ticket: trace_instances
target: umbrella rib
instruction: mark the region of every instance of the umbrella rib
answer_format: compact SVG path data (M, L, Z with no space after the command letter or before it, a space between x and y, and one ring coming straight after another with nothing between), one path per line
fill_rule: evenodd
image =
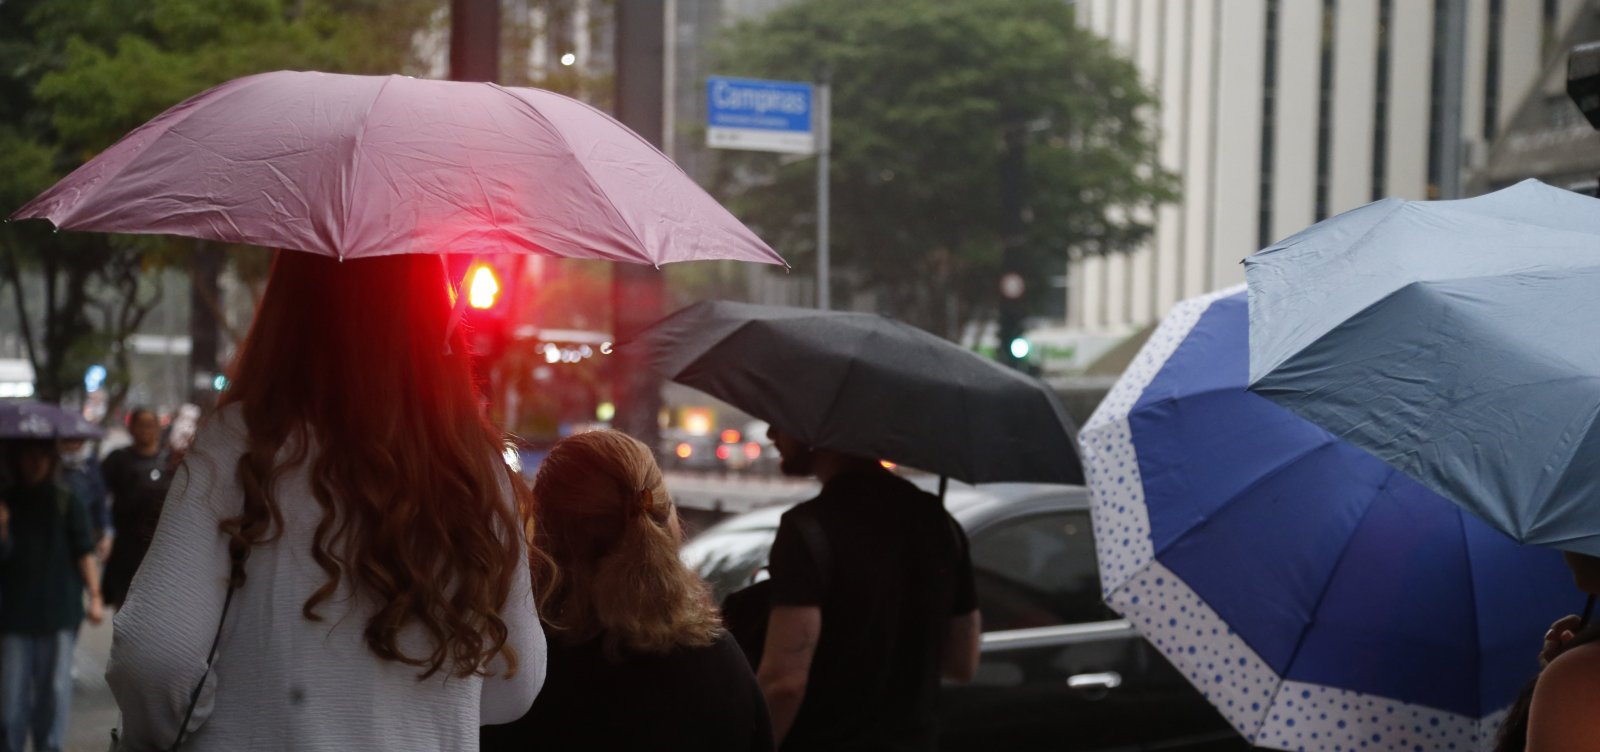
M1573 460L1586 443L1586 439L1595 432L1596 414L1591 410L1586 431L1572 442L1559 467L1563 468L1545 492L1537 495L1536 506L1528 516L1528 520L1538 520L1557 491L1575 467ZM1519 537L1526 538L1535 530L1528 528L1524 528L1519 531ZM1517 520L1519 527L1523 526L1524 520Z
M834 408L842 398L845 386L860 360L859 354L861 349L865 344L878 336L877 332L871 332L857 343L856 351L851 353L843 374L837 383L833 394L826 408L820 412L819 431L830 423L829 418L832 414Z
M1305 638L1315 620L1316 608L1311 615L1296 641L1282 672L1273 672L1278 674L1278 680L1273 688L1271 694L1263 705L1261 716L1256 720L1255 733L1259 733L1266 723L1267 718L1289 679L1288 676L1304 644ZM1350 535L1346 540L1334 565L1329 571L1329 575L1314 603L1319 607L1323 600L1333 577L1348 554L1354 535ZM1379 490L1380 494L1387 489L1399 470L1392 470ZM1370 504L1356 524L1357 529L1370 511ZM1254 742L1253 735L1250 741Z
M1413 285L1524 276L1527 272L1492 271L1484 273L1450 277L1411 279L1378 297L1354 312L1344 317L1341 323L1362 315L1382 304ZM1354 254L1357 247L1369 243L1377 232L1408 206L1427 203L1414 201L1402 200L1396 206L1373 224L1359 237L1344 245L1346 255ZM1299 357L1338 329L1340 325L1336 324L1293 352L1281 358L1263 371L1262 378L1251 380L1249 387L1253 390L1257 384L1287 363ZM1583 230L1545 226L1496 215L1495 219L1555 234L1570 234L1586 239L1592 238L1595 234ZM1285 250L1300 243L1290 243L1285 242L1263 251L1259 255L1278 250ZM1249 262L1251 265L1273 263L1266 261ZM1554 267L1562 271L1567 271L1571 268ZM1600 265L1600 256L1595 262Z
M348 174L350 178L341 185L342 195L342 217L339 229L339 237L334 250L340 262L344 259L346 251L345 234L349 229L354 198L358 167L357 163L361 158L361 149L369 130L372 112L390 84L395 80L396 76L391 75L386 77L373 97L361 119L361 126L351 147Z
M674 313L637 334L632 339L622 341L619 346L632 346L641 342L651 347L652 351L647 359L647 364L669 379L676 381L715 349L726 344L734 337L753 327L759 321L749 320L736 322L732 329L699 346L694 336L671 337L659 332L660 328L669 321L676 319L686 311L690 310L693 306ZM673 365L655 357L656 352L667 352L675 348L681 353L690 345L697 345L698 351L691 355L684 353L684 362L676 368L668 368ZM715 320L708 322L695 322L691 319L690 323L699 323L703 326L708 323L719 323Z
M1369 226L1360 236L1345 245L1345 249L1352 249L1369 241L1381 226L1390 222L1408 202L1402 199L1393 199L1397 203ZM1274 263L1258 259L1269 254L1299 245L1302 241L1289 242L1293 237L1244 259L1247 275L1252 266ZM1329 333L1325 331L1293 352L1285 355L1262 370L1263 378L1298 356ZM1249 320L1255 322L1255 306L1251 305L1249 311ZM1259 379L1249 379L1246 386L1253 390ZM1367 310L1371 305L1363 306L1362 311ZM1256 327L1252 326L1250 331L1254 331ZM1251 336L1252 346L1255 338ZM1347 255L1353 252L1346 250ZM1346 320L1354 316L1346 316Z
M1461 536L1469 586L1468 591L1471 599L1472 631L1475 637L1474 644L1480 648L1471 652L1474 663L1472 675L1482 680L1482 647L1484 643L1483 629L1477 596L1478 592L1470 539L1467 534L1464 509L1452 503ZM1484 712L1481 693L1475 698L1477 702L1476 711L1480 718Z
M490 87L515 101L521 108L546 124L550 131L558 137L574 157L574 161L588 181L595 188L595 192L602 197L633 240L642 257L649 263L659 269L661 265L650 257L647 247L633 226L621 212L608 192L603 190L594 176L562 131L534 105L524 100L500 85L492 82L486 82ZM619 127L653 149L655 148L631 129L619 123ZM610 117L604 113L598 113L605 117ZM663 153L663 159L667 159Z
M1158 558L1176 544L1187 539L1190 534L1207 525L1219 514L1238 499L1252 492L1262 484L1271 480L1285 472L1295 463L1316 452L1339 444L1338 440L1331 437L1323 442L1286 460L1279 466L1257 478L1245 487L1231 495L1229 499L1195 525L1189 527L1158 550L1153 549L1153 556Z
M173 121L151 138L150 143L139 150L139 153L128 159L113 173L101 177L100 184L107 185L128 169L146 153L154 143L167 135L199 110L201 104L211 104L209 100L203 103L197 100L206 93L202 92L187 100L190 106L180 113L175 113ZM142 131L148 126L153 125L153 122L140 127L129 133L101 152L102 154L110 151ZM232 95L245 86L242 82L234 90L219 95L219 98ZM76 212L77 208L88 202L86 198L77 203L68 213ZM86 163L68 175L69 178L90 163ZM25 209L37 202L38 196L22 208ZM57 225L54 220L44 217L59 229L62 225ZM259 74L251 79L263 77L268 74ZM56 187L52 186L46 193L53 192ZM226 83L218 86L226 86Z
M1280 688L1288 673L1296 661L1320 609L1335 575L1341 567L1356 537L1355 533L1361 526L1369 515L1378 498L1388 491L1397 476L1401 475L1400 471L1391 467L1382 484L1352 528L1351 533L1346 539L1316 598L1313 602L1314 606L1291 651L1289 659L1285 664L1284 676L1280 678Z

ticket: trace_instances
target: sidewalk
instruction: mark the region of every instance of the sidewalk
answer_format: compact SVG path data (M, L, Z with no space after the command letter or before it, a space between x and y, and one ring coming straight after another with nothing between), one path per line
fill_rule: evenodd
M75 659L74 702L64 752L105 752L109 743L109 731L117 722L118 712L109 688L104 679L105 666L111 644L112 629L109 617L101 625L91 627L86 622L79 636Z

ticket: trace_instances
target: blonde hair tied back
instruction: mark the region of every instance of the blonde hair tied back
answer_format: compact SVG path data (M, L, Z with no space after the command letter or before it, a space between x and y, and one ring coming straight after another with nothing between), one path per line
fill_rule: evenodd
M717 639L721 625L705 584L677 558L683 535L660 469L646 445L620 432L607 430L578 434L560 442L542 462L533 487L539 545L552 560L558 576L547 579L539 595L540 617L574 644L602 638L606 652L615 657L623 651L656 655L677 648L709 645Z

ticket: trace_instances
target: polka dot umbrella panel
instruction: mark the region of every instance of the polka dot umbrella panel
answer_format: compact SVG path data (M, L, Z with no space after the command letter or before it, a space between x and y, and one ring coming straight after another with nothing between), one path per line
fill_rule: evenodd
M1178 304L1081 431L1080 446L1091 494L1102 583L1108 604L1131 621L1252 744L1286 750L1486 750L1517 691L1534 674L1541 636L1552 621L1581 605L1557 551L1519 545L1395 469L1246 389L1248 320L1243 286Z

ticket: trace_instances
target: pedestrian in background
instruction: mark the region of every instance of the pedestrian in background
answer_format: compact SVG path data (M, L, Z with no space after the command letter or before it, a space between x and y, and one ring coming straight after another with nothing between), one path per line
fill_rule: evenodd
M502 459L500 434L482 418L462 329L448 330L452 307L440 258L409 254L346 261L286 250L277 254L266 291L216 411L205 420L186 456L146 558L116 618L107 678L122 714L122 742L130 749L247 752L322 750L345 752L453 752L477 749L479 724L508 722L525 714L544 679L544 642L535 613L523 525L509 468Z
M162 426L155 412L146 408L135 408L127 413L128 428L133 440L132 445L111 452L102 463L103 478L111 496L111 525L118 532L105 565L104 588L106 602L113 607L120 607L148 549L161 515L164 501L170 488L175 466L162 440Z
M539 594L540 611L550 647L550 681L529 712L512 724L483 728L483 752L536 749L569 750L673 749L740 752L773 748L766 708L749 666L737 644L722 630L705 584L677 558L683 535L661 472L647 446L625 434L608 430L577 434L558 443L540 465L535 482L537 548L552 557L557 577L546 581Z
M23 752L29 736L37 752L57 752L62 749L72 701L72 665L78 630L85 617L98 625L104 614L93 551L93 531L87 504L60 481L58 453L54 441L9 442L7 457L12 480L0 493L5 514L0 514L0 648L0 716L5 732L0 744L5 752Z
M775 428L768 431L780 453L780 470L788 476L815 476L823 483L819 496L784 512L770 553L771 609L758 677L768 703L779 746L785 750L931 750L938 743L936 706L941 678L968 682L977 670L981 627L966 536L938 499L892 473L875 460L808 446Z
M114 531L111 518L109 499L100 462L93 445L83 439L65 439L60 442L61 470L63 483L87 503L94 532L96 557L103 563L109 554L111 541Z

